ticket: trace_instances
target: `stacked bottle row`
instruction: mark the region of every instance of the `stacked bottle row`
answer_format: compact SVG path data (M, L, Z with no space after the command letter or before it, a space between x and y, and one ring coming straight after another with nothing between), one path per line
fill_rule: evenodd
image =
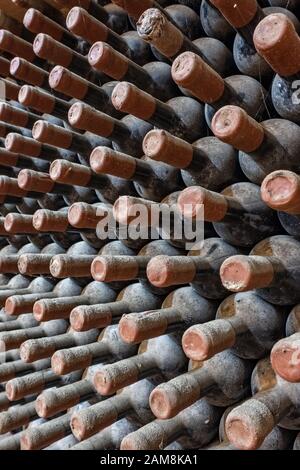
M28 0L23 3L8 1L0 14L0 73L4 101L0 103L0 236L0 358L0 449L18 450L57 449L87 450L94 449L146 450L151 449L298 449L300 445L300 361L300 295L298 287L300 277L299 132L299 107L297 91L300 22L298 1L159 0L97 1ZM164 226L163 211L196 229L203 223L203 244L194 229L192 240Z

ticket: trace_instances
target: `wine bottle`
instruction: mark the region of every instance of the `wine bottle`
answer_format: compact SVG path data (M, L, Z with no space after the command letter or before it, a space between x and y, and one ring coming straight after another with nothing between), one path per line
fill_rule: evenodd
M220 13L218 9L214 7L212 3L208 0L202 0L200 8L200 17L202 26L207 36L218 39L226 44L231 47L235 33L232 27Z
M24 253L38 253L40 252L39 248L35 245L31 243L25 243L19 247L19 251L17 248L9 250L1 250L0 255L0 272L7 274L11 273L13 274L17 274L19 273L17 264L19 256L20 256Z
M66 436L67 436L71 433L70 426L70 413L65 414L50 421L51 422L46 422L37 427L32 427L28 428L20 438L21 450L41 450Z
M15 78L21 85L27 84L40 87L49 90L50 88L48 82L49 73L42 68L35 65L23 58L18 57L14 57L10 63L10 72L11 76Z
M253 373L252 382L252 387L253 397L247 400L242 404L231 411L227 417L225 425L226 433L231 443L237 448L241 450L253 450L259 448L268 435L274 428L277 424L286 429L298 429L299 425L299 384L291 384L278 377L272 369L269 359L267 358L258 363Z
M172 0L112 0L112 3L118 5L124 9L128 14L130 19L134 27L136 22L137 22L139 18L147 9L155 7L165 14L169 21L174 22L173 18L169 14L165 7L167 7L174 2ZM181 3L179 4L184 4L188 3L185 0L176 2L176 4Z
M31 337L39 337L55 335L61 333L65 332L67 328L67 323L63 320L54 320L56 321L46 323L35 327L12 331L4 332L0 332L0 338L1 346L5 347L7 350L12 349L18 348L23 342Z
M92 328L103 328L112 324L116 324L122 315L134 311L144 311L159 308L161 304L161 298L150 291L139 283L135 283L128 286L120 292L117 298L114 302L106 304L98 304L87 306L80 306L73 309L70 315L70 321L72 328L76 331L86 331Z
M269 174L264 180L261 187L261 194L262 198L267 205L273 209L278 211L278 216L281 224L287 233L297 238L299 237L300 223L300 209L298 206L298 194L299 176L293 172L285 170L278 170Z
M205 62L212 66L214 65L210 59L209 55L205 50L203 51L179 29L167 19L164 13L155 8L150 8L141 15L137 23L137 30L141 38L150 43L165 57L173 62L177 56L186 51L190 51L201 57ZM213 39L206 43L207 49L217 41ZM223 51L227 53L229 58L231 54L223 45ZM218 68L219 72L225 64L220 64Z
M249 75L269 83L272 76L272 70L265 60L256 51L253 40L254 31L261 20L269 14L275 13L274 8L261 8L256 0L251 0L235 2L224 2L224 0L211 0L211 3L215 6L238 33L235 38L233 49L233 53L236 64L240 72L246 75ZM280 7L277 12L286 13L297 27L298 19L288 11Z
M117 199L113 207L113 215L115 220L119 223L121 227L129 228L129 232L133 229L134 238L140 237L144 240L150 240L162 238L177 248L186 249L190 246L194 246L196 237L195 233L190 233L186 234L183 230L176 230L176 225L178 228L179 222L182 226L182 217L180 212L177 208L177 204L178 198L181 192L174 192L166 197L159 203L145 199L128 196L122 196ZM171 216L172 221L174 220L176 224L170 223L169 227L163 225L163 215ZM142 213L142 217L137 216Z
M150 406L155 416L159 419L169 419L174 417L181 411L190 406L198 400L205 397L210 404L217 406L228 406L247 396L249 389L249 380L251 376L253 365L251 361L246 361L233 354L230 350L221 352L196 368L182 375L179 375L168 382L159 385L150 395Z
M222 302L217 312L216 319L201 325L195 325L190 327L183 335L183 348L187 356L195 361L204 361L224 350L231 348L236 355L245 359L258 359L265 357L277 340L284 336L286 317L283 311L273 306L251 292L233 295L229 297Z
M153 257L147 264L146 271L149 282L158 288L164 288L172 286L179 286L189 283L198 293L206 298L213 299L221 299L228 295L228 291L223 286L220 278L219 271L222 264L228 257L238 254L238 250L234 247L228 244L223 240L219 238L209 238L204 240L202 246L197 250L191 250L188 256L169 256L165 253Z
M60 278L68 277L85 278L90 278L91 265L96 256L93 251L88 255L74 255L68 254L55 256L51 259L49 268L53 277ZM102 243L102 247L98 254L105 256L108 254L126 256L132 256L136 253L120 241L114 241L107 244ZM124 283L111 283L110 286L119 291L121 288L125 287Z
M112 95L112 103L117 110L131 114L144 121L146 121L155 126L168 131L175 136L180 137L190 142L205 135L204 113L202 105L195 100L189 97L179 97L173 98L166 103L164 103L130 83L126 82L121 82L115 88Z
M174 291L166 297L162 305L161 309L127 314L123 315L119 323L119 328L120 334L123 340L128 343L139 343L145 340L161 336L174 331L179 333L189 326L199 323L205 323L214 319L217 307L215 303L200 296L195 290L190 287L183 287Z
M88 131L90 133L110 140L115 150L130 154L131 156L139 158L143 155L142 144L143 139L147 133L153 126L133 116L129 115L124 117L120 120L115 119L110 116L83 103L76 102L71 107L68 114L68 119L71 126L77 129Z
M9 31L5 29L0 29L0 46L1 50L7 53L12 56L16 56L24 58L30 62L37 63L41 63L35 56L31 43L21 38Z
M23 295L14 295L6 300L5 306L6 312L12 315L16 315L29 312L33 307L35 302L40 299L51 298L56 298L57 296L64 295L64 288L68 287L68 280L63 287L59 282L54 289L55 290L49 294L47 290L38 293ZM28 255L18 258L18 265L22 266L21 272L26 275L28 271L37 271L40 275L40 270L44 274L50 274L50 269L51 261L57 257L59 253L64 252L58 244L50 244L42 250L41 254L32 256ZM78 289L75 282L75 288L76 292L73 291L73 295L79 294ZM69 283L69 288L72 288L72 280ZM82 283L80 279L79 284Z
M271 352L271 363L274 370L279 376L288 381L295 383L300 382L299 375L298 347L297 340L299 340L300 325L299 320L299 310L298 305L293 308L288 317L286 324L286 337L276 343Z
M19 377L11 380L6 383L6 394L10 400L18 400L27 396L34 394L38 394L45 389L55 386L59 386L63 385L77 381L80 376L80 372L75 372L71 374L61 377L56 375L50 369L46 369L38 372L34 372L23 377Z
M50 176L54 185L58 184L72 188L73 185L85 188L94 188L99 199L103 202L113 203L117 198L123 194L135 194L135 190L130 182L124 181L120 178L115 178L97 174L92 171L89 167L83 165L72 163L61 159L53 161L50 167Z
M102 146L103 147L96 147L92 152L90 158L90 164L93 171L99 175L105 174L110 175L134 182L134 186L137 192L141 197L148 198L154 201L160 201L170 193L182 188L180 173L169 165L162 163L155 164L151 159L145 157L137 159L131 156Z
M291 448L295 439L295 435L293 431L289 431L289 430L276 426L270 433L263 442L261 446L256 450L286 450ZM228 415L231 410L240 404L237 404L232 407L227 408L224 413L221 419L219 429L219 436L220 442L218 441L208 446L204 450L216 451L233 450L237 450L234 445L230 443L226 434L225 426L225 422Z
M31 256L35 258L41 254L56 254L60 253L64 251L58 244L52 243L46 246L40 250L38 246L32 243L27 243L21 247L16 254L4 254L0 253L0 270L1 272L18 274L20 272L19 270L20 258L24 256ZM21 274L29 274L24 272Z
M58 349L53 355L51 359L52 370L59 375L64 375L74 371L84 369L95 365L123 359L131 356L137 353L138 346L133 344L125 343L122 339L119 332L118 325L112 325L105 328L96 341L85 345L72 347L67 349ZM45 410L41 403L45 403L47 412L47 416L40 415L44 417L48 417L48 413L52 413L51 408L53 408L58 412L63 410L57 409L58 401L54 402L52 398L54 391L50 391L38 400L41 405L41 409ZM67 404L62 393L59 401ZM90 381L90 390L96 393ZM76 391L70 388L71 395ZM85 375L84 382L89 381ZM81 398L83 399L83 395L80 395Z
M137 256L127 256L109 253L108 255L97 256L93 261L91 267L91 273L94 279L101 282L105 282L114 283L122 281L126 281L139 280L140 282L154 293L158 295L166 295L170 292L170 288L157 288L153 286L147 281L146 270L147 266L153 257L163 253L169 256L175 256L181 254L182 252L168 243L164 240L155 240L145 245L139 252Z
M80 229L96 229L98 222L100 222L103 217L108 216L112 213L112 207L108 204L100 203L96 203L92 205L85 202L78 202L70 206L68 210L68 220L69 224L75 228Z
M299 79L300 65L299 60L300 40L293 23L287 16L280 13L276 13L268 16L259 23L254 33L253 40L257 51L265 60L277 74L272 85L272 99L275 109L282 118L295 122L299 125L300 121L299 101L297 87L297 80Z
M46 358L46 360L37 361L30 364L25 363L21 360L12 361L8 363L0 365L0 378L1 382L6 382L14 378L18 377L34 372L42 370L49 368L50 360Z
M223 264L220 271L221 278L224 286L234 292L241 292L256 289L257 293L265 300L278 305L290 305L298 303L300 298L296 288L298 280L298 259L299 241L287 235L278 235L262 241L253 248L249 256L235 256L227 259Z
M95 71L92 71L86 56L83 55L75 51L71 48L54 39L47 34L40 33L35 36L32 48L35 55L40 58L52 64L62 66L68 68L73 72L85 77L90 78L93 80L100 80L100 84L105 77Z
M14 18L9 14L5 14L7 13L2 9L1 8L0 19L0 29L8 30L17 36L29 41L33 38L30 32L26 31L21 22Z
M182 213L184 217L196 220L204 217L205 221L212 222L217 234L227 242L232 245L244 247L251 247L265 237L277 234L279 231L276 215L261 199L260 194L260 187L250 183L237 183L228 187L220 194L208 190L197 186L188 188L181 192L178 198L178 210ZM204 216L200 210L203 207L204 211Z
M146 424L154 418L149 406L149 396L154 387L152 381L146 379L125 388L116 396L112 397L107 400L103 400L86 408L80 409L72 414L71 421L71 429L77 440L81 441L92 436L106 428L122 418L129 416L132 422L139 424Z
M298 332L294 334L277 342L274 346L271 353L271 360L272 366L275 371L278 375L284 379L289 382L296 383L300 383L300 373L299 350L299 345L300 333Z
M215 407L207 403L205 399L201 399L171 419L167 420L161 420L157 419L126 436L122 441L121 446L121 450L151 450L156 449L160 450L165 448L175 440L183 444L185 449L200 448L211 441L216 434L218 428L220 417L222 412L220 408Z
M179 92L177 87L174 83L171 76L171 66L162 62L151 62L142 67L136 64L132 61L112 48L109 44L99 41L91 47L88 56L88 60L91 66L98 71L106 74L115 80L127 80L161 100L166 101L176 96L178 96Z
M99 450L116 449L120 447L123 438L129 434L137 429L137 426L128 419L124 418L103 430L90 438L78 443L73 446L70 450ZM0 443L0 450L1 448L2 440Z
M183 88L195 97L206 104L205 109L206 120L209 126L216 111L226 105L234 105L239 106L244 109L252 116L259 121L268 113L272 112L272 106L268 99L266 91L258 81L252 77L241 75L233 75L223 79L220 74L207 64L196 54L192 52L186 52L179 55L172 64L172 76L176 84Z
M98 41L103 41L109 44L134 62L142 66L149 62L153 58L150 47L146 42L141 39L135 31L131 31L127 32L122 35L119 35L112 30L106 25L88 13L85 9L77 7L73 7L69 12L66 19L67 28L75 35L81 37L91 45Z
M45 113L54 116L59 119L66 120L68 112L70 106L68 102L60 98L55 97L53 94L48 93L43 90L39 88L28 85L23 85L18 91L17 99L23 106L28 107L40 113Z
M63 27L58 23L54 21L50 18L46 16L38 10L34 8L29 8L26 12L23 19L23 23L26 28L32 33L36 34L43 33L47 34L56 40L65 45L71 48L76 49L78 48L78 39L71 34Z
M72 310L76 307L83 305L93 305L103 301L103 304L115 301L116 293L111 288L105 284L94 281L94 282L88 284L83 288L82 292L74 296L68 296L66 292L58 294L55 291L53 296L37 298L33 306L33 312L36 318L40 321L48 321L63 318L68 318ZM43 345L40 345L40 351L42 354ZM55 260L55 256L51 261ZM79 270L80 268L80 262L79 264Z
M73 153L79 153L86 157L88 157L94 147L98 145L109 145L109 141L90 134L86 135L82 135L65 128L56 125L43 120L37 120L33 126L32 133L33 138L37 141L37 145L41 145L42 153L49 153L49 149L48 146L50 145L52 150L55 147L61 148ZM54 159L55 155L61 158L59 151L56 153L52 153Z
M261 184L264 178L272 171L285 169L290 170L298 169L297 160L298 150L300 143L300 129L298 125L289 121L281 119L272 119L259 123L254 120L241 108L234 106L225 106L218 111L215 115L212 122L212 129L216 137L240 150L239 157L240 166L245 175L254 183Z
M14 102L18 102L19 93L21 88L19 85L12 81L1 78L1 82L4 89L4 93L5 99Z
M67 333L57 335L50 338L44 337L36 339L30 339L22 343L20 350L20 356L24 363L33 363L41 359L46 359L51 357L53 353L63 347L71 347L89 344L96 340L99 334L98 330L90 330L87 332L81 333L75 332L69 329Z
M110 83L101 87L96 85L91 82L72 72L66 68L59 65L52 69L49 75L49 84L52 90L62 93L72 98L76 98L89 104L97 109L115 117L120 117L120 114L116 112L110 101L111 87L113 90L114 82Z
M94 385L99 394L106 396L114 394L117 391L142 379L155 377L158 373L162 380L167 380L177 375L186 370L186 359L180 346L180 334L173 334L169 335L164 335L157 338L151 339L145 344L144 348L140 348L140 353L133 357L104 366L94 375Z
M15 125L15 126L19 126L23 128L31 129L35 121L39 120L39 116L24 109L17 107L11 105L11 104L4 102L0 102L0 118L3 122Z
M237 165L237 157L236 153L231 146L225 145L213 137L204 137L198 140L192 145L177 137L173 136L166 131L158 130L153 130L146 135L143 142L144 154L155 161L161 161L181 170L182 179L187 186L191 186L200 184L206 188L214 189L219 188L231 182L235 179L238 174ZM218 157L222 153L222 160Z
M119 4L113 5L109 2L107 6L106 4L104 7L94 0L75 0L54 0L64 8L70 9L78 5L88 11L88 13L100 21L102 21L120 35L128 29L128 19L127 14L117 5Z
M1 413L0 418L0 430L1 434L7 434L8 432L16 430L23 426L27 424L34 418L37 416L35 409L34 402L28 402L30 403L10 407L10 409Z

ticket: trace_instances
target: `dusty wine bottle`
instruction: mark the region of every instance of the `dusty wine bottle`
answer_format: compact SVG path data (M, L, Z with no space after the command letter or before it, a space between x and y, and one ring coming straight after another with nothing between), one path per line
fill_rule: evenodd
M138 346L133 344L125 343L121 337L118 329L118 325L112 325L105 328L99 336L97 341L86 345L72 347L67 349L61 349L54 352L51 361L52 370L59 375L64 375L76 370L81 370L94 365L123 359L131 356L137 353ZM53 391L49 395L49 406L56 408L57 404L51 398ZM47 396L40 400L41 408L43 408L44 398L48 404ZM59 400L65 403L63 394ZM70 389L72 395L75 390ZM95 393L92 385L90 381L90 385ZM47 408L50 414L50 409Z
M267 176L262 183L261 190L261 194L262 198L267 205L273 209L279 211L278 216L281 224L287 233L297 238L299 237L300 231L300 212L298 192L299 190L299 176L294 172L283 170L277 170Z
M197 220L197 217L204 218L205 221L212 222L217 234L227 242L235 246L250 247L267 236L276 235L279 231L278 220L275 212L270 209L262 200L260 194L260 187L250 183L237 183L228 187L220 194L197 186L188 188L181 192L178 198L177 207L184 217ZM204 215L202 212L202 206L204 209Z
M82 165L69 162L61 159L53 161L50 167L50 176L54 184L62 183L65 186L69 186L71 190L74 185L85 188L94 188L100 200L104 202L112 203L122 194L136 194L132 184L124 180L117 178L109 177L105 175L98 175L92 171L89 167Z
M250 291L249 293L236 294L225 299L218 308L216 319L201 325L196 325L191 327L184 333L182 342L185 353L189 358L195 361L204 361L224 350L231 348L236 355L245 359L259 359L266 356L276 341L284 335L286 317L284 312L268 303Z
M293 122L300 123L299 97L299 92L297 84L299 79L300 65L299 61L300 41L299 37L291 20L285 15L279 13L268 16L260 22L255 31L253 38L256 49L277 74L272 85L272 100L277 111L280 116Z
M226 433L231 443L241 450L253 450L259 448L265 439L277 424L286 429L298 429L299 423L299 385L288 383L276 375L271 366L269 359L259 361L253 373L252 380L252 387L253 397L247 400L242 404L231 411L227 417L225 425Z
M202 0L200 8L200 17L202 26L207 36L218 39L227 45L231 47L235 33L234 29L232 27L221 14L218 9L214 7L212 3L208 0Z
M214 319L217 307L215 303L200 296L195 290L190 287L183 287L174 291L166 297L162 305L161 309L127 314L123 315L119 323L119 331L122 338L126 343L139 343L147 339L155 338L174 331L179 333L189 326L199 323L205 323Z
M43 90L39 88L28 85L23 85L19 90L17 99L23 106L31 108L36 111L40 113L45 113L54 116L59 119L66 120L68 112L70 106L67 101L56 97L52 94L48 93Z
M102 367L101 370L97 371L94 377L94 385L99 394L106 396L114 394L115 392L144 378L150 378L159 375L162 379L167 380L186 370L187 362L180 345L181 334L170 334L151 339L145 343L145 348L140 347L139 354L130 358Z
M131 83L125 82L120 82L113 91L112 96L112 103L117 110L131 114L142 120L150 123L154 126L168 131L174 135L182 138L191 142L205 135L205 130L203 106L192 98L188 97L179 97L173 98L166 103L162 102L151 95L143 91Z
M31 337L38 337L49 336L61 333L65 331L67 327L67 323L63 320L56 320L52 322L40 325L35 327L12 331L4 332L0 332L0 338L1 346L5 347L7 350L12 349L18 348L23 342Z
M175 441L181 443L185 449L198 447L202 447L211 441L217 432L220 418L222 412L220 408L210 405L205 399L201 399L171 419L167 420L161 420L157 419L124 437L121 444L121 450L151 450L156 449L160 450L165 448L171 443Z
M69 450L94 450L115 449L120 447L123 438L131 432L135 431L139 427L128 419L124 418L103 430L90 438L76 444ZM0 441L0 448L1 450L1 445L3 441Z
M212 129L216 137L240 150L239 159L241 168L245 175L254 183L261 184L264 178L271 172L275 170L298 170L298 162L297 157L300 144L300 129L298 125L287 120L279 119L272 119L259 123L254 120L242 109L235 106L225 106L218 111L214 116L212 122Z
M142 143L143 139L152 126L133 116L128 115L119 120L112 117L83 103L76 102L71 107L68 113L68 119L71 126L77 129L84 130L112 141L113 148L118 151L130 154L133 157L140 158L143 154Z
M274 13L274 9L265 8L264 11L258 4L257 0L251 0L234 2L234 1L227 2L223 0L210 0L211 4L215 6L238 33L235 38L233 49L234 58L238 68L243 74L252 76L256 78L269 81L272 76L272 70L263 57L258 54L254 46L253 37L254 31L260 21L270 13ZM282 9L283 14L286 10ZM296 23L296 18L294 18Z
M171 76L171 69L170 65L162 62L151 62L142 67L136 64L132 61L112 48L112 47L104 42L98 41L91 48L88 55L88 60L91 66L97 70L106 74L115 80L123 80L131 82L140 88L146 91L162 101L166 101L176 96L178 96L179 92L177 87L174 83Z
M97 175L106 174L125 179L134 182L134 186L138 194L142 197L151 199L158 202L171 193L182 188L180 174L177 169L173 168L169 165L162 163L155 164L151 159L145 157L138 159L131 156L111 149L107 147L96 147L92 152L90 158L90 164L92 169Z
M31 32L35 34L43 33L47 34L56 40L69 47L76 49L78 46L78 39L71 34L63 27L59 23L54 21L50 18L46 16L37 9L33 8L29 8L24 16L23 21L24 26Z
M149 45L139 37L137 33L134 31L127 32L120 36L103 23L88 13L84 8L74 7L69 12L66 19L67 28L75 35L81 37L91 45L98 41L103 41L111 45L115 49L133 61L140 65L144 65L149 62L150 62L153 57Z
M72 98L79 99L108 114L116 117L120 117L120 114L116 112L110 101L110 90L114 83L109 82L106 86L100 87L65 68L60 65L56 65L51 71L49 75L49 84L51 89L64 94Z
M55 65L59 65L68 68L72 71L79 74L81 76L89 78L90 77L95 80L100 80L100 84L105 77L101 74L99 75L96 71L92 71L86 56L83 55L75 51L71 48L54 39L47 34L40 33L35 36L32 48L36 56L47 61Z
M229 350L220 353L205 362L198 368L191 370L183 375L179 375L171 380L156 387L150 396L150 406L155 416L159 419L169 419L174 417L181 411L190 406L204 396L210 404L217 406L228 406L247 396L249 389L249 381L252 372L253 366L252 362L243 360L235 355Z
M268 101L267 93L259 81L251 77L243 75L236 75L230 76L224 79L211 67L207 64L196 54L192 52L185 52L178 56L172 66L172 76L175 82L201 101L206 103L205 109L206 119L209 126L215 112L225 105L235 105L241 107L257 120L261 120L266 113L271 114L268 110L272 111L272 104Z
M299 262L298 257L299 245L299 241L289 236L283 235L278 235L262 241L253 248L249 256L234 256L226 260L221 267L220 273L223 285L233 292L241 292L256 289L258 294L264 299L272 303L279 305L289 305L298 303L300 299L299 293L296 288L299 274Z
M206 298L213 299L222 299L229 293L223 286L220 278L219 271L222 264L228 257L238 254L238 250L220 238L208 238L203 241L202 246L197 250L191 250L187 256L169 256L165 253L153 257L147 264L146 271L149 282L159 288L165 288L170 286L183 285L189 283L198 293Z
M238 175L237 162L237 157L236 153L231 146L225 145L213 137L204 137L198 140L192 145L179 138L174 136L167 132L162 130L152 130L144 137L143 146L145 155L154 160L163 162L181 170L182 179L187 186L191 186L199 184L206 188L213 189L220 188L236 179ZM218 156L222 154L222 161Z
M31 373L23 377L19 377L11 380L6 383L6 394L10 400L18 400L25 397L33 394L37 394L47 388L50 388L54 386L59 386L77 381L80 376L80 372L75 372L71 374L64 376L58 376L53 373L50 368L45 370Z
M145 245L139 252L137 256L125 256L117 253L115 254L109 252L105 255L101 254L95 258L91 266L91 273L94 279L101 282L118 283L126 281L138 280L155 294L160 295L166 295L170 292L170 288L157 288L153 286L147 281L146 270L147 265L153 257L163 253L168 256L172 256L181 254L181 251L171 245L164 240L155 240Z
M32 136L37 142L41 144L43 155L48 149L48 145L51 145L51 148L58 147L74 153L79 153L87 157L95 146L110 144L107 140L97 136L88 134L87 135L83 135L62 127L56 125L43 120L37 120L33 126L32 131ZM61 158L58 153L58 158Z
M149 396L155 385L151 380L145 379L125 388L117 395L101 401L88 407L74 412L71 419L71 425L72 431L76 438L80 441L90 437L103 430L122 418L129 417L135 423L143 425L153 420L153 415L149 406Z
M118 323L121 316L126 313L129 313L133 311L144 311L159 308L162 301L160 297L152 293L147 287L143 286L139 283L135 283L128 286L120 292L115 302L104 304L98 304L87 306L79 306L72 310L70 317L70 321L72 328L76 331L86 331L92 328L103 328L112 324Z

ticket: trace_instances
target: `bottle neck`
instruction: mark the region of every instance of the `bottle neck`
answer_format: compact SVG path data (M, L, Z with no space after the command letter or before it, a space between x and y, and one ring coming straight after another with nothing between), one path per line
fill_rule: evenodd
M135 171L131 179L132 180L140 184L144 187L152 187L153 180L156 176L151 166L148 162L141 160L137 160L136 158L135 163L136 161Z
M235 28L240 36L245 40L245 42L255 50L253 39L254 32L257 26L266 16L262 8L258 5L257 6L257 10L255 15L251 21L246 25L240 28Z

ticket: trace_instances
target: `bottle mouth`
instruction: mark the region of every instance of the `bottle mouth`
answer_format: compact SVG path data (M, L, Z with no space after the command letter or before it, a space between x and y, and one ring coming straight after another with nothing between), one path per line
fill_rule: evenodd
M263 201L270 207L276 210L297 214L300 213L300 208L299 197L300 191L299 176L289 171L275 171L266 177L261 186L261 193Z

